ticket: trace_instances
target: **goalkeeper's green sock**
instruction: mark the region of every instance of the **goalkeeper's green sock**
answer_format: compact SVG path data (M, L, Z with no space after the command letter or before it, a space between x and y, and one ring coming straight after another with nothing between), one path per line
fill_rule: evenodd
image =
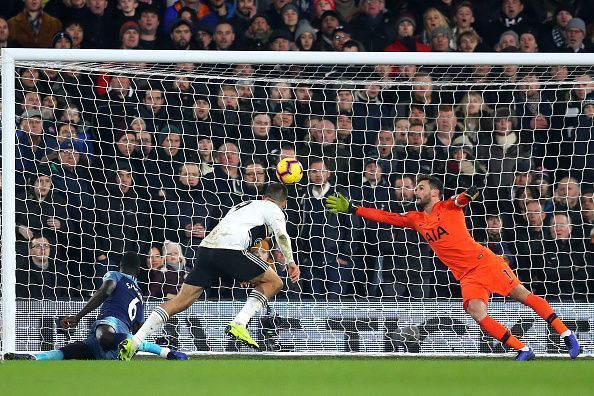
M41 353L35 355L37 361L38 360L64 360L64 353L60 350L54 350L50 351Z

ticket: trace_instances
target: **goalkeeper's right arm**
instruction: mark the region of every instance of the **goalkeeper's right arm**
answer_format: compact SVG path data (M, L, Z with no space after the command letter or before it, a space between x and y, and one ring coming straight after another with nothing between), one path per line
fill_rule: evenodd
M354 214L363 218L377 222L402 227L413 228L413 223L407 214L402 214L394 213L372 208L368 208L361 206L355 206L345 197L341 193L336 193L336 195L327 198L326 207L333 213L345 213Z

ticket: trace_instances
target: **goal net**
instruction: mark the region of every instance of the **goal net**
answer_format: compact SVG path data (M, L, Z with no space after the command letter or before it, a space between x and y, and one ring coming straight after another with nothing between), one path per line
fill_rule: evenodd
M402 213L415 208L414 187L417 174L433 174L443 181L445 199L474 184L482 196L467 209L467 223L475 239L505 259L530 290L546 298L581 341L585 354L594 354L594 326L593 202L594 162L594 59L582 57L540 57L467 55L339 54L308 56L300 54L192 53L93 51L69 52L70 60L52 50L39 52L3 52L3 233L2 278L3 350L37 351L52 349L85 337L93 313L72 332L58 328L59 318L77 312L100 285L105 272L117 269L123 253L130 250L142 255L142 269L138 279L147 300L147 313L160 302L176 294L189 270L194 266L197 246L231 207L247 200L261 198L268 182L275 181L275 164L284 157L298 157L306 172L300 183L291 187L286 217L303 278L295 286L289 282L276 248L264 233L253 232L253 253L267 260L286 282L282 292L249 323L250 330L269 352L336 353L502 354L507 350L488 336L463 312L459 284L428 247L427 240L440 237L368 222L354 216L331 214L324 209L325 197L339 191L359 205ZM155 338L186 351L226 352L239 349L223 337L222 329L241 307L251 287L229 279L222 279L188 310L172 318ZM492 296L490 313L540 353L561 354L559 339L531 310L499 296Z

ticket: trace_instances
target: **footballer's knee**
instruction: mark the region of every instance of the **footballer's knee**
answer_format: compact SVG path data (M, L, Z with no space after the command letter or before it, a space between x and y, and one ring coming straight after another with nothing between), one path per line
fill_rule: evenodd
M477 299L469 300L466 306L466 312L478 323L482 321L488 314L486 304L482 301Z

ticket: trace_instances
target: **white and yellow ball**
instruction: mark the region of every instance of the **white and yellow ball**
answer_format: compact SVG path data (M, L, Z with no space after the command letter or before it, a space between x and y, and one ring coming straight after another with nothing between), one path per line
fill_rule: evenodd
M278 180L284 184L293 184L297 183L302 179L303 175L303 168L300 162L296 158L288 157L290 158L285 158L280 161L279 162L276 167L276 173Z

